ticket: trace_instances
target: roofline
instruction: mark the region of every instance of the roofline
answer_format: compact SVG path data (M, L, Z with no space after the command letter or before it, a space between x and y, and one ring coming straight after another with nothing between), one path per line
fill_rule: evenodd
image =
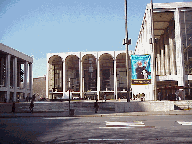
M181 9L186 9L190 8L191 11L192 6L192 2L172 2L170 3L153 3L153 7L154 13L159 11L160 9L163 13L163 11L170 11L168 10L172 11L175 11L176 9L177 8L183 10ZM136 48L138 44L137 44L139 41L139 36L142 29L142 26L145 19L146 10L147 10L151 8L151 3L148 3L146 6L146 7L143 18L141 26L139 31L139 35L138 35L135 48Z
M192 7L192 2L174 2L170 3L153 3L153 8L154 10L159 8L168 9L177 8L181 8ZM150 5L152 4L148 3L146 8L150 8L152 6Z
M30 63L33 63L33 58L27 55L12 48L1 43L0 44L0 51L2 51L6 53L21 59Z

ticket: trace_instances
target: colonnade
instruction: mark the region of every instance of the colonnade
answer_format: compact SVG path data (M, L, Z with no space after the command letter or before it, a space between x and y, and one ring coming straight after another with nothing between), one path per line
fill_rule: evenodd
M77 57L79 62L78 63L79 66L76 66L79 72L78 71L79 75L78 79L76 76L76 79L74 83L78 83L79 85L79 89L73 89L75 93L76 92L80 94L81 98L83 98L84 93L89 92L86 90L85 92L85 78L89 76L83 72L91 70L97 73L92 74L93 78L92 79L96 84L94 90L90 90L89 93L94 93L98 95L98 99L100 99L100 97L99 97L101 93L113 93L114 97L112 97L117 99L117 93L124 90L125 93L126 91L126 75L123 73L126 73L125 56L125 52L119 51L118 52L114 51L110 51L109 53L105 52L92 52L88 53L88 51L86 54L82 52L76 53L72 55L70 53L66 54L60 54L62 53L55 54L51 54L48 58L48 66L47 93L47 97L51 99L50 94L64 94L69 88L68 84L69 66L66 65L70 63L68 61L67 63L69 57ZM54 57L60 61L62 61L63 69L62 74L63 72L63 84L62 88L63 88L62 92L54 91L52 91L53 87L54 76L52 68L52 61L54 60L53 57ZM95 64L90 67L89 65L90 65L89 61L86 61L86 64L84 59L89 59L89 57L93 59L96 62L92 62ZM119 58L118 55L122 55ZM74 77L70 78L74 80ZM87 74L88 74L92 72L88 72ZM104 84L109 83L106 85ZM74 64L78 62L73 63ZM106 80L104 78L105 76ZM118 58L118 63L117 61Z
M0 88L1 98L0 96L1 101L12 102L12 101L16 102L18 98L19 98L21 93L23 93L23 98L26 98L27 96L32 97L32 63L33 61L31 57L27 56L26 55L15 50L6 46L6 48L4 45L0 45L1 46L0 48L4 50L2 52L0 49L0 56L1 54L0 61ZM4 53L4 51L7 51L8 54ZM27 57L27 60L25 60L25 57ZM23 66L24 70L22 68Z
M176 54L175 35L175 31L174 26L175 25L171 24L175 22L170 22L170 23L169 27L165 29L165 33L161 35L159 39L156 39L155 50L156 48L156 75L161 75L159 76L168 75L177 75L176 66Z

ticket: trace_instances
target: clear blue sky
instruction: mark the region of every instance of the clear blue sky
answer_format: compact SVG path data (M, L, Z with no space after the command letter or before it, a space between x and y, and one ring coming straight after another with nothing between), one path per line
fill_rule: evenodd
M42 76L46 74L46 53L64 52L93 51L103 51L124 50L125 46L122 45L122 41L125 36L124 4L124 0L0 0L0 43L4 44L20 51L30 56L34 55L33 73L33 77ZM130 50L134 50L147 2L150 3L150 0L128 0L128 28L129 36L132 40L132 45L128 46ZM187 0L153 0L154 3L177 2L189 1Z

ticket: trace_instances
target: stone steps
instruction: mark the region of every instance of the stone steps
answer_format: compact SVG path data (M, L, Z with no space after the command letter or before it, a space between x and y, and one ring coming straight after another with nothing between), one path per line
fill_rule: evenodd
M184 109L189 109L187 108L192 109L192 101L176 101L174 102L175 108L175 109L179 109L183 110Z
M175 103L172 101L148 101L144 102L129 102L131 103L123 102L98 102L99 106L99 111L102 112L132 112L141 111L139 112L146 111L167 111L174 110L174 103L177 107L181 107L182 106L178 104L180 103ZM69 111L69 102L65 101L66 102L35 102L34 105L34 112L60 112ZM94 112L94 101L88 102L77 102L71 101L70 105L70 109L74 109L77 112ZM15 111L18 112L29 112L30 110L29 111L30 102L24 102L22 103L16 103L16 107ZM0 106L0 112L11 112L12 108L12 104L10 103L5 103L7 104L1 103Z
M55 102L45 103L35 102L34 105L34 112L53 112L57 111L59 112L68 111L69 109L69 103L67 102ZM94 107L94 102L88 102L84 103L80 102L71 102L70 105L70 109L74 109L75 111L84 112L93 112L95 110ZM29 102L27 103L28 102L24 103L16 103L16 112L29 112L29 108L30 104ZM102 111L114 111L115 113L115 105L110 103L99 103L99 110ZM0 105L0 112L11 112L12 110L12 104L10 103L11 104L6 104Z

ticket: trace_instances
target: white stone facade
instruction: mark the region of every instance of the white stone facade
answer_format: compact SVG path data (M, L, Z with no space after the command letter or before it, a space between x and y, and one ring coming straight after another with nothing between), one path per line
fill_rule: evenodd
M77 52L55 53L47 53L47 69L46 90L46 94L47 98L52 99L60 97L61 98L65 98L65 95L67 95L69 89L73 91L73 94L76 94L82 98L90 97L95 100L94 95L98 95L97 99L102 99L105 93L108 96L106 97L112 99L116 99L119 97L123 97L126 93L127 89L126 74L126 55L125 51L101 51L99 52ZM132 54L132 51L129 52Z
M144 15L135 50L135 54L139 55L146 54L150 54L152 58L151 60L152 78L152 84L144 86L144 85L137 86L132 86L133 90L137 93L145 93L149 96L149 100L157 100L157 93L159 92L154 90L157 88L173 87L180 86L185 87L187 86L186 82L192 80L188 72L186 74L184 62L185 61L184 52L184 48L191 46L192 42L191 40L192 36L192 2L180 2L176 3L153 3L153 14L152 11L152 5L150 4L147 5ZM162 91L165 100L168 93L167 91L159 90ZM175 90L170 90L168 91L173 94ZM183 89L184 93L186 91Z
M0 101L12 102L14 101L15 102L19 99L21 98L21 93L22 95L22 99L27 97L32 97L32 68L33 58L18 51L14 49L0 43Z

